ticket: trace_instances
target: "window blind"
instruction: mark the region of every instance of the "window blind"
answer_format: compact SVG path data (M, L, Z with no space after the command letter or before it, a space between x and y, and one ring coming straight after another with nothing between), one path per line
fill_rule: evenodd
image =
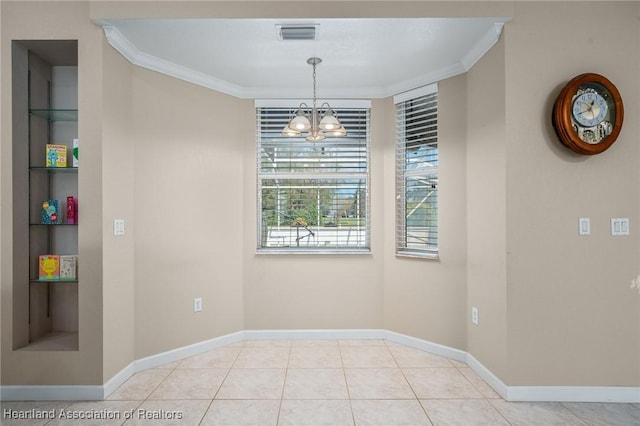
M437 107L438 101L437 88L435 84L427 93L396 103L396 135L397 141L396 162L396 254L432 257L438 254L438 144Z
M369 246L369 154L368 150L369 128L369 108L348 108L334 110L348 133L345 137L329 137L319 142L308 142L302 137L284 137L281 132L295 112L297 108L259 107L257 111L258 216L258 250L304 251L367 250Z

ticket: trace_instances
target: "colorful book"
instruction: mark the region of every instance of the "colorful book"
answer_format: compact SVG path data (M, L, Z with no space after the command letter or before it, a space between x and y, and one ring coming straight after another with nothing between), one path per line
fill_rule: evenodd
M41 217L41 224L58 224L60 216L59 211L59 200L46 200L42 202Z
M72 166L77 168L79 163L78 158L78 139L73 139L72 152L72 156L73 158L72 162Z
M76 211L77 213L75 198L72 196L67 196L66 221L67 224L77 224L77 218Z
M60 269L60 280L77 280L77 255L59 255Z
M58 168L59 167L67 167L67 146L65 145L46 144L46 167Z
M56 280L60 280L60 259L58 255L39 255L39 280L45 281Z

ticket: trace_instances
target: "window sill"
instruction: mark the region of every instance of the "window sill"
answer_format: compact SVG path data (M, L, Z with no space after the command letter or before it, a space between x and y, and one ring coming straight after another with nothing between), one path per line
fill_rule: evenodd
M289 248L262 248L256 250L256 255L330 255L370 255L372 251L368 248L346 249L342 248L322 249L311 249Z
M403 258L410 258L430 260L439 260L439 252L420 253L412 252L396 252L396 257Z

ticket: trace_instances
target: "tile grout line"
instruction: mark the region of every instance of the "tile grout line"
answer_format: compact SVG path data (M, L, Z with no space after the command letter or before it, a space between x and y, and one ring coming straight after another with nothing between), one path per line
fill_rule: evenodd
M144 403L148 401L154 401L148 399L167 379L177 368L182 362L180 359L180 362L176 364L176 366L166 370L171 370L149 393L141 400L139 402L133 410L139 410ZM130 419L125 419L121 426L127 424L132 418ZM143 372L138 372L133 375L138 375ZM120 401L131 401L130 399ZM159 369L157 367L151 370ZM104 401L109 401L108 399ZM114 399L110 401L115 401Z
M352 402L351 393L349 388L349 384L346 377L346 371L342 354L342 346L339 340L336 340L341 366L342 371L348 398L349 406L351 413L351 417L353 425L356 425L355 415Z
M280 421L280 416L282 411L282 407L288 374L289 367L290 363L292 346L293 346L291 341L289 341L287 361L285 368L285 376L283 382L278 411L278 413L276 417L276 421L275 426L279 425Z
M244 340L243 344L238 351L233 361L227 371L217 390L210 401L199 422L198 421L198 425L202 424L212 406L214 401L219 393L224 383L227 379L241 352L244 347Z
M392 358L398 367L404 379L408 385L414 395L415 399L418 403L420 407L425 414L430 424L433 425L435 424L429 415L426 409L422 404L419 399L417 394L410 382L407 378L404 371L398 362L396 358L391 350L385 339L385 346L389 352Z
M467 376L460 371L463 368L471 368L465 363L466 367L459 367L454 363L450 362L457 371L470 383L473 388L477 390L480 395L481 395L483 400L494 410L504 419L507 424L512 425L512 424L501 411L496 408L489 400L490 398L485 397L481 390L470 381ZM484 381L480 376L480 380Z
M565 402L559 402L559 404L563 407L570 413L586 425L589 425L589 422L585 419L584 419L578 414L568 406L567 406Z
M134 402L135 406L134 410L138 409L144 404L148 402L159 403L177 401L174 399L149 399L168 379L173 374L179 371L187 358L176 363L174 367L163 369L169 371L152 389L141 395L138 393L131 395L138 396L146 395L140 398L104 400L103 402L120 403ZM480 382L475 383L475 376L469 377L462 372L467 371L468 366L463 363L458 364L451 362L453 368L464 377L466 381L480 394L480 398L462 398L458 397L444 398L448 400L484 400L496 411L505 422L505 424L511 425L513 424L499 408L491 402L506 401L500 397L494 398L490 398L481 392L482 387ZM198 423L193 423L203 425L207 415L214 405L213 402L220 392L223 384L227 381L231 371L236 366L240 355L247 341L243 341L241 346L233 359L212 399L204 398L199 398L203 402L208 401L208 405L205 409ZM398 352L396 357L389 342L383 339L384 345L405 381L409 386L414 396L413 400L417 400L428 421L433 423L426 408L420 401L414 388L407 378L405 370L401 367L397 356L402 358L402 352ZM357 424L353 407L353 401L346 375L346 369L343 354L343 349L351 347L349 344L341 345L339 340L336 340L342 375L345 384L351 412L351 418L352 424ZM285 371L279 403L279 407L276 418L276 426L281 421L282 409L288 376L289 370L292 369L292 363L293 343L289 341ZM557 406L564 408L567 413L571 415L580 422L589 423L588 416L580 415L577 406L573 406L569 403L560 401L556 401ZM61 408L67 410L71 407L84 401L62 401ZM624 404L631 405L631 412L636 413L640 408L640 404ZM136 420L134 418L121 420L120 425L127 425ZM44 424L51 425L55 419L50 419ZM370 347L380 345L369 345L363 344L363 346ZM443 398L425 398L427 399L438 400ZM328 367L308 367L311 368L330 368ZM131 408L124 407L127 411ZM413 365L410 361L407 365ZM416 368L427 368L425 367L415 367ZM364 368L362 367L352 367L355 368ZM357 360L358 363L363 360ZM635 414L631 415L635 418ZM267 347L272 348L272 345ZM407 367L409 369L414 367Z

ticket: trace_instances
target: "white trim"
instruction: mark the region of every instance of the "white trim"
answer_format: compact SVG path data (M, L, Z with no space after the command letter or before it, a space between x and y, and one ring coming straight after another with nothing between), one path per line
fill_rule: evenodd
M135 362L132 362L116 374L103 385L103 399L105 399L115 391L123 384L132 376L136 373L135 366Z
M385 340L404 345L468 364L476 373L504 399L508 401L518 401L591 402L640 403L640 387L592 386L508 386L504 383L470 353L464 351L384 329L357 329L334 330L244 330L161 353L134 361L115 375L103 385L88 386L84 385L8 386L0 386L0 401L60 401L100 400L105 399L134 374L167 363L176 361L220 347L246 340L359 340L370 339Z
M461 350L438 344L391 331L386 331L386 340L417 349L454 360L462 362L466 362L467 353Z
M0 401L77 401L102 400L106 398L103 385L47 385L33 386L27 385L23 386L20 385L16 386L2 386L0 389Z
M313 99L299 98L277 99L261 98L259 99L255 99L254 103L256 108L276 108L280 107L287 108L293 108L298 107L301 103L305 103L307 106L311 107L313 103ZM325 101L333 108L371 108L372 103L370 99L317 99L317 107L321 106Z
M570 402L593 402L626 403L636 403L640 402L640 387L592 386L509 386L507 389L507 395L506 400L511 401Z
M276 97L280 94L281 89L257 87L243 87L178 64L157 57L141 51L116 28L107 21L96 19L95 24L102 26L108 43L134 65L158 72L201 86L243 99ZM496 22L476 43L459 62L407 80L385 86L380 86L349 89L351 88L333 89L341 96L359 98L364 96L374 98L386 98L422 86L468 72L477 61L496 44L500 37L504 26L504 22ZM326 91L331 92L331 88Z
M377 340L384 340L386 337L386 331L381 329L349 329L345 330L248 330L244 332L245 336L245 340Z
M494 23L493 29L491 28L482 36L465 56L461 60L461 64L466 71L469 71L477 61L483 57L499 40L505 23Z
M499 394L502 398L507 399L508 391L508 386L505 384L495 375L487 368L481 363L470 353L466 353L466 362L472 369L477 374L494 390Z
M184 359L188 357L202 353L212 349L236 343L244 340L244 332L238 332L201 342L185 346L161 353L140 359L135 361L135 371L138 372L157 367L164 364Z
M143 52L136 48L116 27L106 24L102 24L105 36L109 44L126 58L130 62L135 65L189 82L201 86L240 98L250 98L247 90L239 86L180 65L165 60Z
M396 105L419 97L437 93L438 89L438 83L433 83L428 85L409 90L398 94L393 97L394 103Z

